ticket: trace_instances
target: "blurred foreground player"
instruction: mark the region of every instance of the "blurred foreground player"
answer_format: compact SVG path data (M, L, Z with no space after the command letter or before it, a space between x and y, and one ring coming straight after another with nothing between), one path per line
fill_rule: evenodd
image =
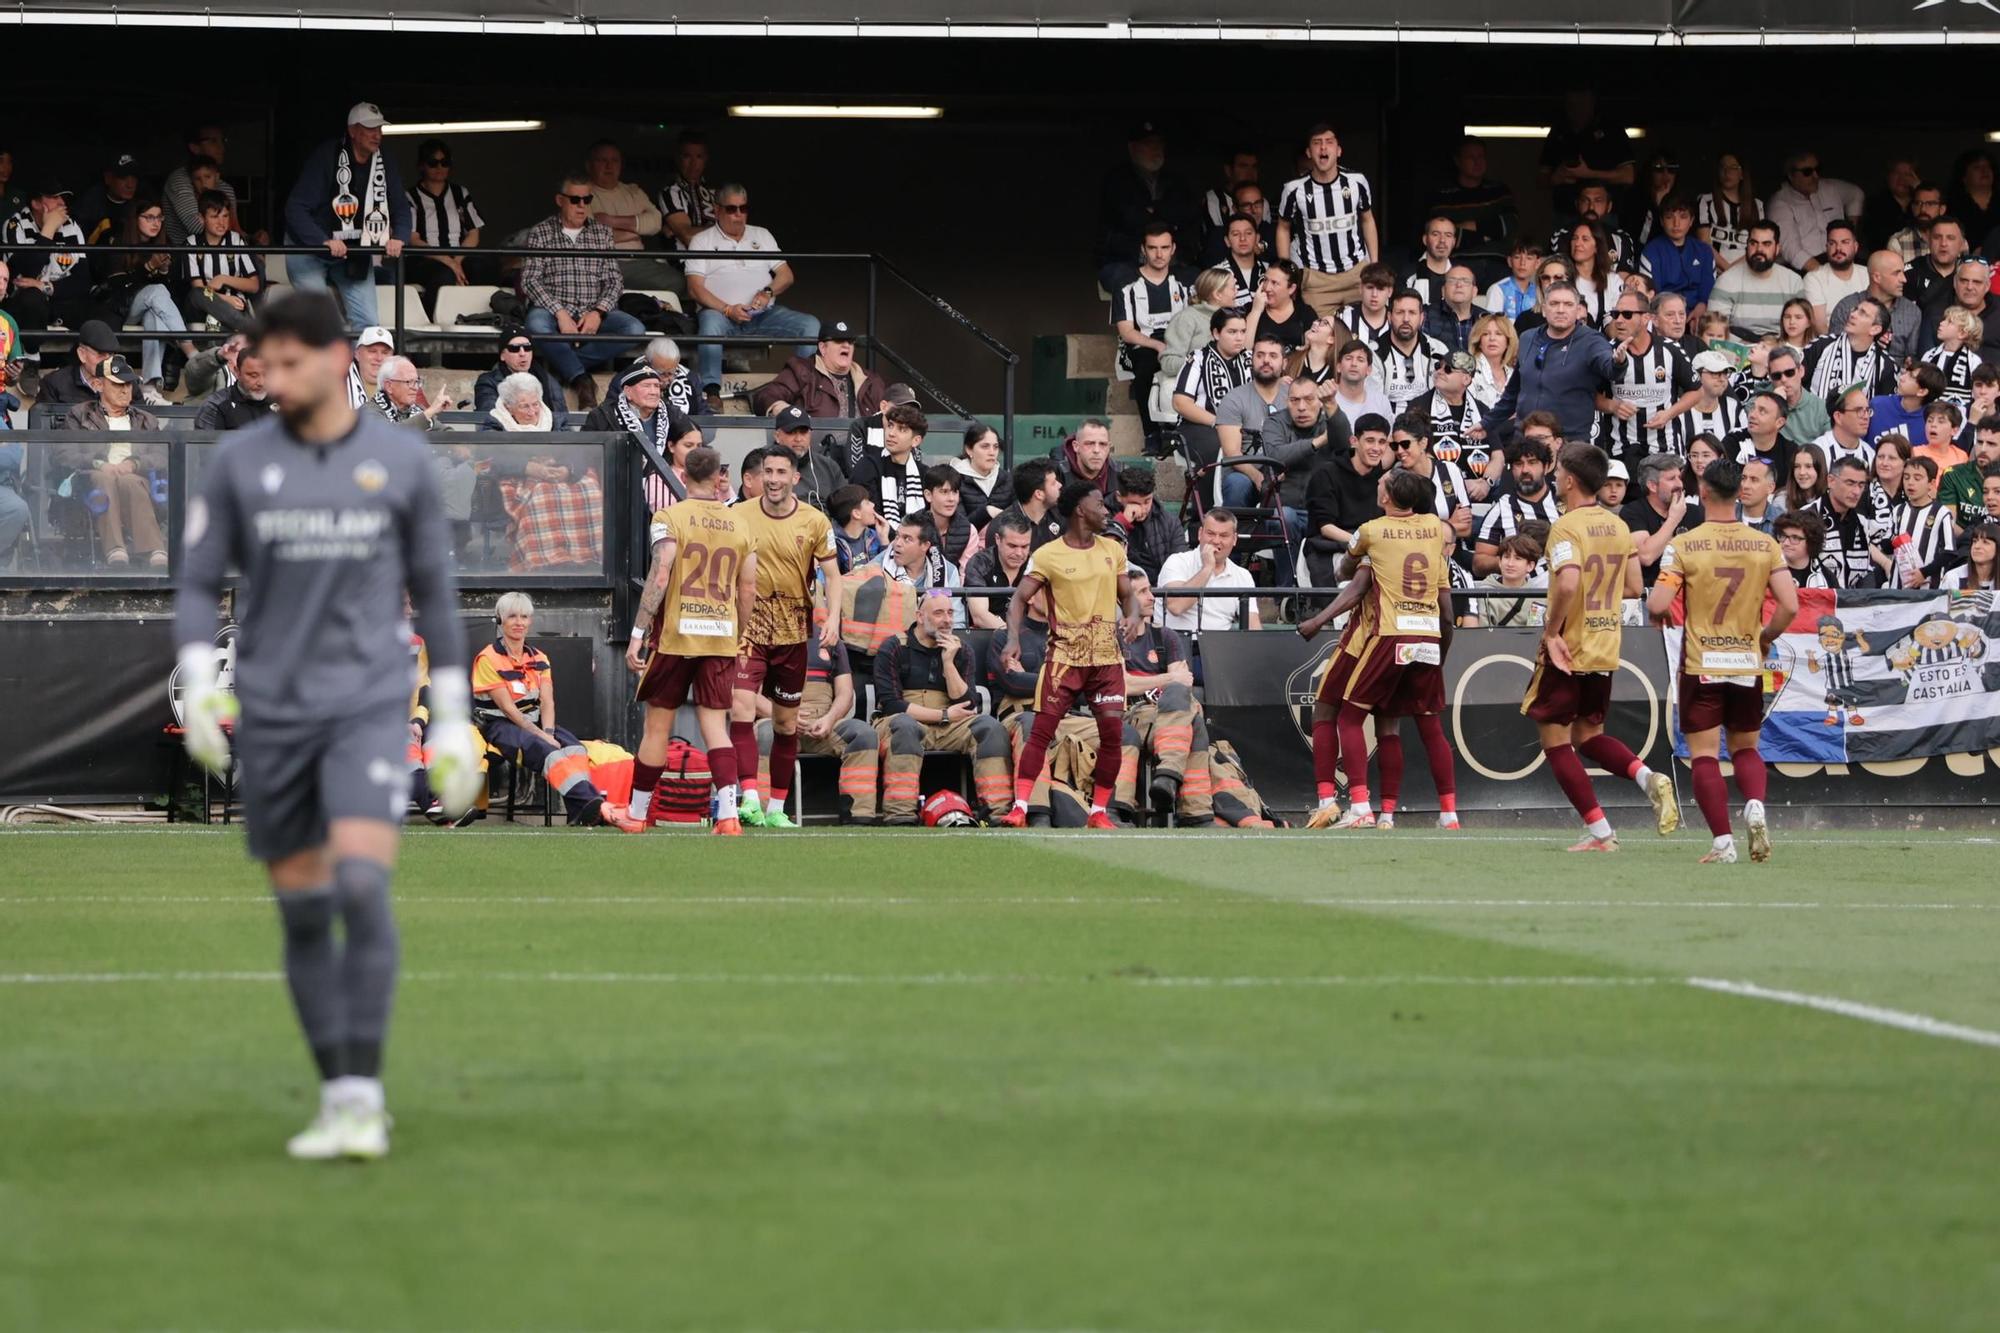
M379 1076L400 952L387 894L406 803L412 659L403 621L406 588L431 659L432 782L453 817L469 808L481 780L471 734L465 639L456 615L449 527L423 437L350 406L345 387L350 359L340 309L323 293L299 293L274 299L255 338L278 414L223 440L189 509L176 619L189 753L207 769L221 773L231 759L223 725L241 706L236 738L250 854L266 864L283 925L285 970L299 1020L323 1080L320 1113L287 1147L295 1159L378 1158L388 1153L390 1124ZM224 573L240 569L235 699L220 691L211 645Z
M1616 513L1594 503L1607 477L1610 459L1592 444L1574 443L1565 446L1557 460L1556 485L1564 512L1551 527L1546 547L1550 582L1547 613L1538 661L1520 710L1538 723L1541 745L1553 775L1586 824L1586 837L1567 850L1574 852L1617 851L1617 837L1598 802L1580 753L1610 772L1636 781L1655 809L1657 830L1663 837L1679 827L1679 815L1670 777L1649 770L1626 745L1603 732L1613 680L1621 662L1623 601L1643 595L1642 573L1630 531Z
M714 786L713 833L739 836L736 754L728 733L740 637L750 619L757 590L757 564L750 528L739 507L728 506L720 454L700 446L688 453L684 462L688 498L656 513L652 524L653 560L631 632L626 661L640 679L636 697L646 706L643 735L635 761L630 817L643 832L653 793L667 759L675 712L692 696Z
M1046 657L1037 683L1036 716L1016 768L1014 806L997 821L1004 826L1025 828L1030 800L1061 718L1080 700L1095 718L1099 740L1087 828L1117 828L1106 808L1113 798L1120 762L1126 700L1123 645L1142 633L1135 590L1125 571L1127 560L1124 545L1104 535L1109 516L1101 490L1091 481L1071 481L1063 487L1056 507L1066 526L1062 539L1046 543L1032 554L1008 605L1008 640L1001 659L1005 671L1022 671L1019 651L1026 608L1042 596L1048 629Z
M1714 840L1702 863L1736 862L1725 783L1719 767L1719 746L1724 730L1738 787L1744 798L1752 861L1768 861L1771 849L1764 805L1768 778L1758 747L1763 716L1762 675L1772 645L1798 613L1797 588L1776 541L1737 518L1741 466L1723 459L1710 464L1699 480L1706 522L1677 536L1665 549L1647 609L1657 620L1679 599L1684 603L1683 659L1679 671L1677 712L1690 751L1694 793ZM1775 605L1769 623L1760 625L1767 588Z

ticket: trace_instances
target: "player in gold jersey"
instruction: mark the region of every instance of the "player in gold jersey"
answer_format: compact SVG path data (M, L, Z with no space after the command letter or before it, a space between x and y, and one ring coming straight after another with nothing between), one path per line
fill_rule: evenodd
M1657 831L1664 836L1678 827L1679 815L1670 777L1651 771L1625 744L1603 732L1613 679L1621 661L1623 600L1643 595L1642 575L1630 530L1616 513L1595 503L1608 474L1608 456L1591 444L1579 442L1566 445L1557 460L1556 488L1564 511L1551 528L1546 543L1549 589L1545 627L1537 663L1521 709L1538 724L1543 752L1557 781L1586 824L1586 837L1567 850L1574 852L1617 851L1617 838L1601 808L1579 752L1607 770L1636 781L1654 806Z
M1027 606L1042 597L1048 629L1046 655L1037 685L1036 715L1016 769L1014 805L998 822L1005 827L1025 827L1029 803L1059 723L1079 699L1087 704L1096 722L1099 742L1087 828L1116 828L1107 810L1115 790L1122 750L1126 696L1123 646L1142 633L1135 590L1125 571L1128 561L1125 546L1104 534L1109 514L1097 484L1078 480L1064 485L1056 508L1067 524L1063 538L1043 545L1032 554L1009 603L1007 644L1002 653L1003 669L1016 673L1023 671L1019 651Z
M826 614L818 635L822 649L831 652L840 637L841 577L831 523L821 511L802 502L793 493L799 476L797 456L780 444L766 450L756 482L760 488L757 502L734 507L747 522L756 550L757 592L735 677L730 733L740 777L739 818L745 826L778 829L794 827L784 809L796 765L798 715L806 677L815 570L826 583ZM770 757L770 790L763 805L759 805L756 724L759 695L768 695L772 703L773 740Z
M1766 770L1758 750L1763 713L1762 680L1769 649L1799 611L1796 587L1776 542L1736 517L1741 468L1731 461L1711 462L1699 481L1706 522L1676 537L1665 549L1647 609L1657 620L1679 600L1683 605L1683 653L1678 674L1678 716L1690 752L1694 793L1714 840L1702 863L1733 863L1736 859L1726 789L1719 765L1719 746L1724 730L1737 784L1744 797L1752 861L1768 861L1771 849L1765 812ZM1767 624L1762 618L1766 590L1776 606Z
M1377 496L1385 516L1367 521L1355 533L1342 567L1342 577L1352 579L1366 562L1373 585L1321 688L1341 699L1335 726L1351 804L1347 813L1331 824L1335 829L1379 827L1367 783L1367 749L1363 727L1371 713L1377 721L1376 757L1382 778L1383 811L1392 822L1402 777L1401 717L1413 716L1427 753L1440 804L1440 827L1457 829L1454 760L1440 719L1444 706L1443 662L1451 627L1447 562L1456 535L1433 513L1433 482L1402 467L1382 477Z
M736 809L737 766L728 726L740 639L757 593L757 559L748 526L740 513L723 502L721 455L706 447L697 447L683 461L688 497L655 515L653 561L635 618L626 661L641 677L636 697L646 706L643 735L635 761L631 815L643 830L652 795L668 755L674 714L692 694L715 791L713 832L732 836L742 832Z

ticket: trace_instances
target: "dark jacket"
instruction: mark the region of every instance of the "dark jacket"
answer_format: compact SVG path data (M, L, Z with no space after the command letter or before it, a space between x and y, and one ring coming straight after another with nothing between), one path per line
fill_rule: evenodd
M1116 466L1112 457L1108 453L1096 479L1086 479L1081 476L1074 438L1067 440L1051 457L1064 486L1075 480L1092 480L1104 497L1108 506L1112 503L1115 491Z
M1286 505L1303 511L1307 506L1310 478L1327 459L1348 457L1351 450L1351 430L1345 412L1322 413L1318 422L1307 431L1293 424L1288 411L1271 416L1265 424L1259 447L1263 455L1279 462L1285 469L1280 485L1280 495ZM1315 449L1313 441L1324 436L1324 444Z
M878 716L886 716L905 712L909 706L907 695L918 691L935 691L946 695L950 704L975 701L978 679L970 649L962 640L953 660L965 690L955 696L946 688L941 647L926 647L916 638L913 626L902 635L890 637L874 657L875 696Z
M665 458L669 441L683 435L692 425L691 420L664 401L649 424L654 437L650 440ZM617 400L607 398L598 404L585 419L582 428L585 432L617 432L625 429L619 413Z
M939 533L941 551L947 561L962 570L969 544L974 533L974 529L962 502L959 508ZM935 528L937 522L927 509L920 512L919 517L930 517Z
M1522 336L1517 371L1486 419L1489 433L1499 425L1516 421L1538 410L1552 411L1559 420L1565 440L1590 439L1597 391L1614 374L1615 360L1611 344L1597 331L1580 323L1567 338L1551 339L1543 327Z
M795 492L800 499L824 512L828 510L828 503L833 492L848 483L842 464L844 445L836 446L830 434L812 444L801 461L800 476Z
M73 442L56 446L51 460L52 470L59 472L88 471L106 456L109 445L103 442ZM168 468L168 446L163 442L135 440L130 442L132 460L143 470L163 472ZM60 428L69 431L105 431L105 417L101 405L94 401L73 407ZM129 409L133 430L139 432L156 432L162 429L157 419L135 406Z
M1201 209L1198 193L1179 178L1171 165L1164 168L1151 187L1128 159L1106 174L1100 192L1100 263L1138 263L1142 232L1147 225L1160 220L1173 228L1179 257L1185 262L1199 254Z
M990 546L979 550L966 560L961 577L963 587L1015 587L1026 570L1025 561L1012 580L1008 578L1001 564L998 551ZM967 599L968 618L975 602L982 603L988 612L1004 620L1011 598L1009 594Z
M1150 581L1157 583L1161 566L1166 558L1186 548L1185 531L1181 523L1169 515L1164 504L1156 497L1152 508L1146 519L1137 524L1125 524L1120 511L1114 510L1114 520L1126 530L1128 555L1132 562L1145 572Z
M996 630L987 644L987 671L992 690L998 701L996 712L1001 717L1032 707L1037 694L1040 674L1046 658L1048 628L1046 623L1024 616L1019 644L1020 672L1009 672L1003 668L1004 654L1009 641L1008 630Z
M751 403L753 412L767 415L774 404L782 402L802 409L815 419L852 418L871 415L879 410L886 385L880 376L856 363L850 369L846 384L820 367L816 356L795 356L786 362L771 380L753 392Z
M96 401L97 394L85 378L79 364L72 362L40 378L36 402L53 406L63 406Z
M288 242L300 245L324 245L338 225L332 211L335 166L339 150L349 145L345 133L320 144L306 159L285 205L284 229ZM407 242L412 235L413 211L394 158L384 151L384 176L391 237ZM365 202L368 172L372 169L372 160L368 163L354 163L350 192Z
M1351 452L1345 457L1331 457L1313 473L1308 485L1307 505L1308 523L1312 535L1318 538L1324 525L1331 524L1349 532L1383 513L1377 502L1379 481L1386 469L1379 468L1357 473Z
M564 389L544 366L538 362L532 364L529 373L535 375L543 386L543 397L551 412L553 429L567 429L570 416ZM498 364L475 380L473 408L480 412L487 412L498 404L498 390L500 383L512 373L504 364Z
M1426 308L1422 325L1422 332L1442 342L1449 351L1470 350L1470 331L1474 323L1486 313L1475 305L1465 319L1460 320L1449 307L1440 302Z
M194 420L194 429L198 431L223 431L239 429L254 424L270 414L276 407L275 400L267 398L261 401L251 399L244 394L239 384L232 384L211 395L203 402Z

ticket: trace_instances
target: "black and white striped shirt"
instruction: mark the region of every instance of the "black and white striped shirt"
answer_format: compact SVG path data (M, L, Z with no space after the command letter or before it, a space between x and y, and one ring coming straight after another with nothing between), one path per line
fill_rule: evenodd
M1344 307L1338 312L1336 319L1354 339L1364 341L1372 345L1388 337L1389 317L1385 308L1380 325L1369 325L1366 321L1361 306L1358 302Z
M1250 371L1250 353L1247 349L1234 358L1225 358L1212 342L1201 347L1183 366L1174 388L1175 395L1186 395L1205 411L1213 413L1223 396L1246 381Z
M1675 423L1681 427L1676 445L1677 452L1685 456L1695 435L1706 433L1711 434L1719 441L1747 426L1747 413L1743 404L1735 398L1725 396L1718 399L1716 407L1711 411L1705 411L1696 404Z
M1369 263L1372 259L1361 237L1360 224L1363 215L1372 212L1372 194L1366 177L1357 173L1338 171L1332 181L1321 183L1309 175L1288 181L1281 194L1277 216L1290 227L1291 258L1302 267L1329 273L1341 273Z
M714 224L715 189L706 183L694 184L678 176L659 193L657 205L662 215L686 214L696 233ZM684 251L688 248L678 237L673 237L674 248Z
M1871 397L1894 392L1896 366L1885 349L1872 342L1864 352L1857 353L1843 332L1821 336L1807 345L1804 358L1807 391L1824 398L1851 387L1862 387Z
M31 209L23 208L6 221L5 228L5 248L10 252L6 257L15 278L36 278L51 285L63 281L85 257L86 236L75 220L66 221L48 241L42 238ZM57 249L53 247L64 244L69 248ZM36 254L35 247L46 247Z
M1436 304L1442 295L1442 284L1446 274L1436 272L1429 268L1427 259L1420 259L1413 268L1402 276L1401 286L1419 295L1426 308ZM1452 265L1447 264L1447 273Z
M221 240L211 242L205 233L192 237L189 243L197 249L184 257L183 276L191 282L196 279L209 280L220 277L263 277L259 261L248 249L246 239L238 232L230 231Z
M1638 411L1628 420L1608 412L1599 417L1596 443L1611 456L1630 463L1653 453L1675 450L1679 439L1678 422L1671 422L1659 429L1647 429L1643 422L1665 411L1698 385L1690 361L1676 344L1654 336L1644 353L1628 350L1624 364L1615 366L1607 388L1614 402L1631 402Z
M1912 539L1918 564L1928 572L1934 572L1956 545L1957 527L1952 507L1935 501L1918 509L1906 501L1896 504L1891 512L1889 528L1891 537L1907 534Z
M1939 345L1921 353L1921 361L1937 368L1945 376L1946 384L1943 396L1958 404L1962 409L1971 402L1971 376L1982 360L1975 348L1962 345L1955 353Z
M1699 195L1696 206L1696 227L1709 227L1709 241L1719 258L1733 262L1743 255L1747 248L1748 230L1741 220L1741 205L1713 192Z
M1142 272L1134 281L1120 290L1112 304L1111 319L1114 330L1119 323L1130 320L1139 332L1149 337L1160 337L1169 322L1192 301L1190 287L1171 273L1160 283L1150 282ZM1129 359L1130 347L1120 339L1118 345L1119 365L1129 373L1132 367Z
M1433 473L1429 479L1433 484L1433 507L1439 517L1448 521L1452 513L1461 506L1470 506L1472 502L1464 473L1454 462L1432 458Z
M1519 533L1523 524L1533 522L1553 524L1560 515L1560 509L1553 488L1548 487L1539 500L1530 501L1516 493L1509 493L1493 499L1477 531L1477 542L1495 545Z
M1846 458L1854 458L1872 473L1872 466L1875 450L1873 445L1864 440L1858 440L1854 448L1849 449L1842 446L1830 428L1811 442L1820 452L1829 474L1837 463Z
M1224 260L1215 267L1232 275L1236 282L1237 292L1234 309L1248 311L1268 269L1268 263L1261 257L1253 258L1251 268L1247 273L1237 266L1234 256L1225 256Z
M1385 337L1375 344L1376 361L1372 371L1373 377L1389 399L1396 414L1400 414L1411 401L1432 387L1436 361L1449 351L1441 341L1420 332L1412 349L1406 353L1396 347L1391 337Z
M413 236L425 245L450 248L462 245L466 233L482 228L485 224L467 189L454 183L447 183L443 196L434 197L420 187L406 191L413 211Z

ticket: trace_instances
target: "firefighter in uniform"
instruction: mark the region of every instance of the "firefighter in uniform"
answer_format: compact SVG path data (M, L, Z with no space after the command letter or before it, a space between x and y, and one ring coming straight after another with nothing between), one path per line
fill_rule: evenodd
M916 823L921 768L926 752L959 752L972 758L977 799L991 818L1007 812L1011 797L1011 777L1006 733L998 720L980 711L971 652L957 637L952 627L953 600L940 590L921 597L916 617L904 634L890 638L873 658L878 716L875 726L882 743L883 814L886 824Z

